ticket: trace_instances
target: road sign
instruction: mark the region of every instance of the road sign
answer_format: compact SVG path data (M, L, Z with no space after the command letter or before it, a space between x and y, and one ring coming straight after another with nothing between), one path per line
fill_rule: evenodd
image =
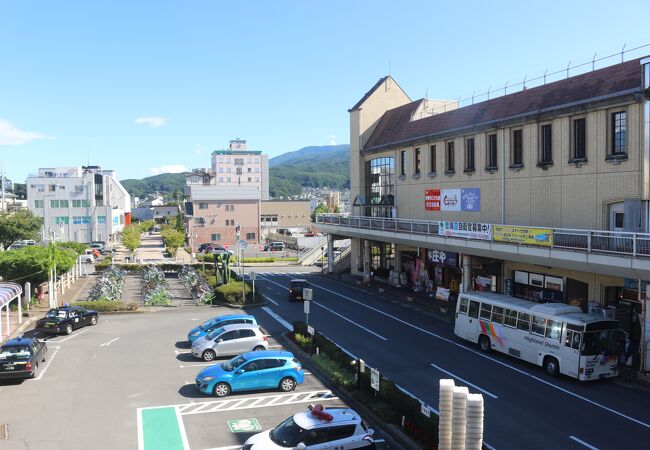
M309 301L311 301L313 298L313 289L311 288L303 288L303 294L304 300Z
M315 331L313 327L312 326L308 326L307 329L308 329L308 333L313 336L314 335L314 331Z
M304 301L304 312L305 314L309 314L310 312L310 301Z
M371 383L371 387L377 391L379 391L380 382L379 381L379 371L376 369L372 368L371 371L371 377L370 375Z
M421 413L427 417L430 417L431 413L431 412L430 408L423 403L421 403Z
M247 247L247 242L245 240L241 240L238 242L240 250L241 249L246 249Z
M252 280L255 280L256 278L256 272L249 272L249 275Z
M228 420L228 427L232 433L239 433L257 431L262 429L257 419L255 418L244 418L246 419Z

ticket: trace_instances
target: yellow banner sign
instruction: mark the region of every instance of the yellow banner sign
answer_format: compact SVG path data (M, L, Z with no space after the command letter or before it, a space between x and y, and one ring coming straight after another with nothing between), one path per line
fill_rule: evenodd
M517 226L505 226L493 225L493 241L506 242L549 247L553 245L553 234L552 229L548 228L521 227Z

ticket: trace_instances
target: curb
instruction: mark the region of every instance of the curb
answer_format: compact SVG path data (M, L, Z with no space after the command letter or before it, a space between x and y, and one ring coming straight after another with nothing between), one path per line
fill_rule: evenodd
M23 321L23 323L15 330L8 336L7 340L15 338L15 337L24 334L22 333L40 318L38 317L29 317L27 320Z
M398 427L388 423L383 422L374 412L363 404L357 401L350 393L338 386L328 386L329 389L364 417L369 424L383 435L389 443L391 448L398 450L417 449L422 448L404 434ZM295 354L300 357L300 361L318 378L322 380L327 380L331 383L330 379L311 358L308 354L303 351L300 347L287 337L285 333L277 338L281 344Z
M210 305L204 305L207 306L217 306L226 307L232 309L242 309L250 307L258 308L256 307L268 306L269 302L265 300L265 301L260 303L246 304L232 304L220 302L214 302Z

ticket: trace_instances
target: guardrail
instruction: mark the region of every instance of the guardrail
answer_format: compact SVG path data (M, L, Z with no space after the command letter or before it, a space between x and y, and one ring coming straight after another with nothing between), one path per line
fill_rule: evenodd
M638 256L650 256L650 233L617 232L602 230L593 230L550 228L552 232L552 244L544 247L568 249L590 253L607 253L637 257ZM357 228L396 232L403 232L411 234L439 236L440 222L393 218L388 218L357 216L347 216L339 214L317 214L316 219L316 224L345 226ZM453 236L458 239L475 240L471 238ZM527 246L529 244L517 244Z

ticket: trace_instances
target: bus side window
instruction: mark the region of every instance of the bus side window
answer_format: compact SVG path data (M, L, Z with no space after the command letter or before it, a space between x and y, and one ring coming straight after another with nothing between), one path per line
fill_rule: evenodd
M503 321L503 313L504 309L501 307L494 306L493 309L491 319L492 322L501 324Z
M466 316L468 309L468 299L466 298L461 298L460 302L459 311L461 314L465 314Z
M534 316L533 315L531 331L534 334L541 335L539 336L544 336L545 332L545 325L546 319L542 317Z
M530 330L530 314L523 313L519 312L518 314L517 329L522 331L529 332Z
M492 305L484 303L481 304L480 314L480 318L489 321L491 316L492 306Z
M555 340L559 342L561 341L562 326L562 322L557 321L548 319L547 324L545 337L547 338Z
M480 303L475 301L470 301L469 310L469 316L473 318L478 318L479 313Z
M565 346L578 350L580 349L580 333L572 330L567 330L567 332L565 340Z
M508 309L505 310L504 325L514 328L516 326L517 316L517 311Z

